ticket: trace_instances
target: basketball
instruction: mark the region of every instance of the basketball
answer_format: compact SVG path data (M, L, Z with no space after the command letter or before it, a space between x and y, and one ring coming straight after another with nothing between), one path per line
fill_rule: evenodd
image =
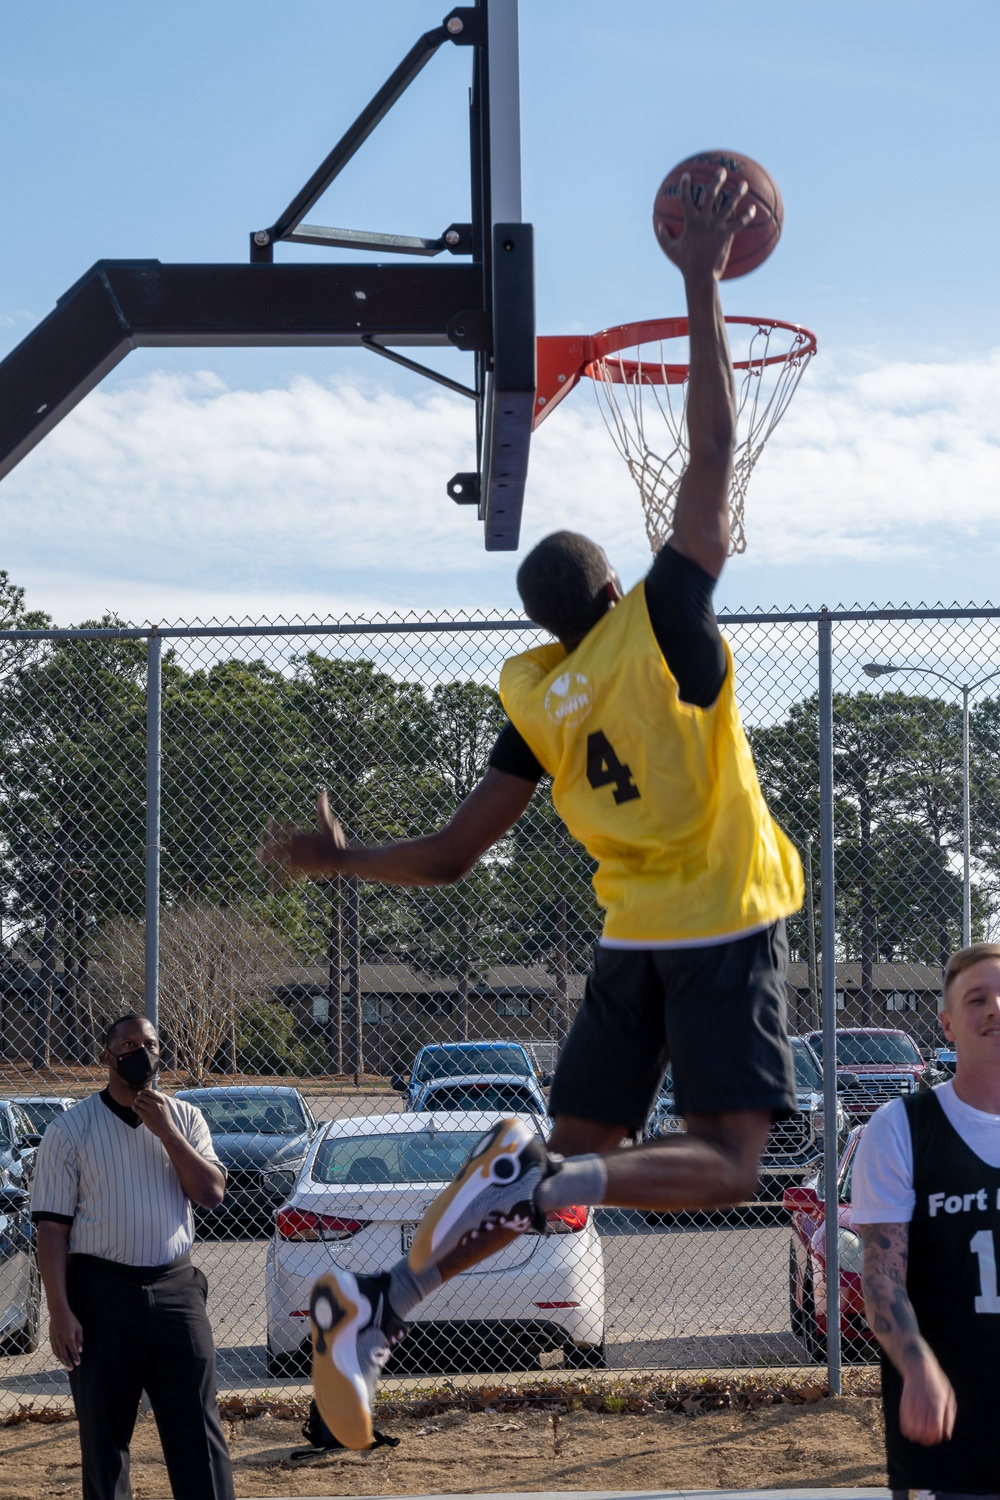
M738 181L746 181L748 190L743 207L756 206L756 214L751 223L735 235L723 279L727 280L742 276L757 268L771 254L779 239L783 223L783 204L779 188L766 170L753 160L734 152L715 150L696 153L679 164L667 174L657 192L653 212L654 229L662 247L665 240L679 236L683 227L683 209L680 197L680 181L685 172L690 174L694 199L697 203L719 169L724 167L728 175L721 194L723 206L730 202Z

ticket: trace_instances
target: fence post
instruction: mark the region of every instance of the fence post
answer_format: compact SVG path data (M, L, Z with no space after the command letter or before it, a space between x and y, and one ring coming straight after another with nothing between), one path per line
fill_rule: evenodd
M836 985L835 952L836 929L834 859L832 631L832 623L825 608L818 623L818 664L820 817L822 1017L824 1078L824 1156L827 1323L827 1360L829 1393L841 1395L841 1353L839 1257L839 1222L837 1180L839 1145L837 1132Z
M361 947L359 882L356 877L348 877L345 881L347 897L345 929L347 966L347 1019L344 1058L345 1072L354 1074L357 1082L358 1075L364 1071L361 978Z
M343 1000L343 938L342 877L338 875L329 883L330 909L327 951L327 1014L326 1033L329 1071L338 1076L344 1073Z
M146 714L146 816L144 1013L154 1027L158 1027L159 916L160 912L160 825L161 779L162 641L157 627L153 626L147 642Z

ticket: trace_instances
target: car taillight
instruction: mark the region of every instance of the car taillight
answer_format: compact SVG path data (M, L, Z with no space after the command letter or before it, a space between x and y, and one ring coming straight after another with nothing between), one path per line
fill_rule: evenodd
M586 1205L572 1205L548 1213L546 1218L550 1231L557 1233L564 1233L580 1231L587 1225L588 1209Z
M359 1221L318 1214L294 1208L281 1208L276 1215L276 1224L278 1235L288 1241L311 1241L340 1240L349 1238L367 1226L368 1221Z

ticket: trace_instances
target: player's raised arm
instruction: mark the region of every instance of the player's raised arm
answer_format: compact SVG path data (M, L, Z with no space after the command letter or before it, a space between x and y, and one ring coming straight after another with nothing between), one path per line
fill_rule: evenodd
M670 545L717 578L728 554L729 536L728 500L736 425L734 382L725 324L718 289L735 233L751 221L756 208L742 209L747 184L741 182L734 196L724 203L720 192L728 174L721 168L696 205L689 175L680 180L685 227L676 239L661 239L664 250L684 276L688 313L690 351L687 417L690 458L678 490Z
M258 849L259 862L292 878L326 879L338 874L395 886L428 886L453 883L463 878L488 849L509 830L525 810L536 787L534 783L491 767L444 827L427 836L375 846L348 845L340 822L331 812L325 791L317 801L317 830L290 828L270 823Z

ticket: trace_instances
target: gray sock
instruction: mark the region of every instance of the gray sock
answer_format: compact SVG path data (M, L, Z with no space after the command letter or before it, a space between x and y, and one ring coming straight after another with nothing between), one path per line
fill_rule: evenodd
M589 1206L598 1205L603 1202L607 1186L607 1170L603 1158L597 1153L567 1158L558 1172L545 1179L535 1191L534 1200L539 1209L548 1212L578 1204Z
M437 1265L431 1265L419 1273L414 1272L405 1258L390 1269L389 1303L399 1318L404 1319L443 1282L441 1273Z

